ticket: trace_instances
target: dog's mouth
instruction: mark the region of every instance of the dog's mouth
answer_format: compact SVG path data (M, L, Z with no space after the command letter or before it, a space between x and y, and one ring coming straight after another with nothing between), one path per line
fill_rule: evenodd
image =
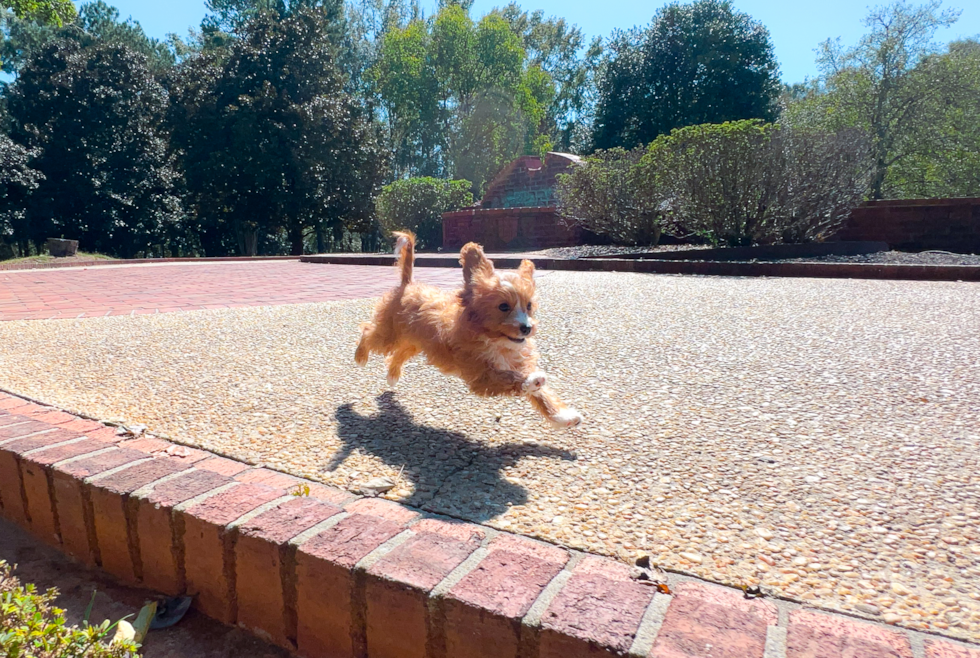
M509 336L504 335L504 337L511 341L515 343L521 343L525 342L526 338L513 338Z

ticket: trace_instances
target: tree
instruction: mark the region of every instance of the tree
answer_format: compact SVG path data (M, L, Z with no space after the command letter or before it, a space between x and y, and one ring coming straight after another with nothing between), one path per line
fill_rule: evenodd
M646 151L642 146L629 151L618 148L596 151L580 165L575 167L568 173L559 175L557 188L558 210L563 218L594 233L607 236L618 244L641 245L657 245L661 234L660 214L657 207L642 192L637 166Z
M366 229L371 219L373 200L383 176L385 163L375 129L365 108L344 90L345 75L338 63L335 33L342 28L341 2L334 2L332 9L300 7L285 18L274 12L262 12L238 30L225 51L208 50L181 65L172 86L175 99L170 117L173 144L180 154L189 206L194 207L203 246L207 253L225 252L236 243L240 254L256 255L261 241L283 240L292 254L303 254L305 242L312 233Z
M960 14L953 10L940 11L941 1L937 0L918 6L901 1L871 10L863 23L870 29L854 47L844 48L839 40L823 42L818 59L821 76L801 102L790 105L789 121L799 125L819 125L831 130L846 126L862 128L872 136L875 167L870 196L878 200L887 195L887 180L890 169L915 155L934 133L935 127L942 124L947 107L976 103L976 95L964 96L962 86L957 84L937 53L933 38L938 29L952 25Z
M14 243L19 244L21 255L28 255L29 231L25 224L27 199L31 192L37 188L44 175L29 166L30 159L33 154L13 142L7 135L0 133L0 260L10 257L9 244Z
M520 37L531 67L536 67L548 75L556 89L546 109L546 124L555 147L563 151L571 150L578 135L584 128L592 109L595 72L601 52L601 40L597 37L587 46L581 29L557 17L545 18L543 12L539 10L529 13L522 10L518 4L513 2L496 11L508 22L512 31Z
M18 18L37 22L49 25L61 26L72 21L76 15L76 10L71 0L3 0L0 4L0 8L10 8Z
M551 79L540 66L530 63L520 38L501 15L492 12L474 24L465 5L446 3L432 20L412 19L405 27L393 26L382 35L377 61L368 74L377 93L392 143L397 176L426 175L469 179L476 195L501 166L520 154L541 153L551 147L546 113L555 93Z
M6 21L5 37L0 45L0 62L5 72L15 73L36 50L53 40L64 39L77 41L82 46L89 47L100 43L121 45L145 56L150 69L158 78L166 74L175 62L175 53L168 44L147 36L138 22L129 18L122 22L118 10L100 0L81 5L77 15L72 14L72 20L62 25L44 24L33 20L12 18Z
M416 234L418 248L431 249L442 246L442 214L473 204L469 180L445 180L428 177L418 178L398 180L384 187L376 202L378 222L385 233L397 230L410 230Z
M951 43L946 53L933 56L930 63L931 68L939 72L936 77L945 81L947 88L942 104L930 113L935 117L932 123L913 133L907 142L908 156L895 161L888 170L883 188L884 196L896 198L948 197L980 197L980 104L976 99L980 98L980 43L975 38Z
M779 91L778 68L768 31L746 14L736 11L728 0L698 0L689 5L671 4L658 11L648 28L615 33L603 55L597 79L597 96L592 138L594 148L631 147L648 143L659 135L684 126L756 118L771 120L775 118Z
M161 123L166 110L167 94L149 71L145 57L117 44L84 48L74 40L60 40L45 45L24 65L9 94L9 112L13 124L11 138L35 153L30 165L45 176L29 197L26 209L30 240L39 245L46 237L60 236L79 240L83 249L129 257L150 251L160 240L167 226L179 218L179 203L173 192L174 173Z

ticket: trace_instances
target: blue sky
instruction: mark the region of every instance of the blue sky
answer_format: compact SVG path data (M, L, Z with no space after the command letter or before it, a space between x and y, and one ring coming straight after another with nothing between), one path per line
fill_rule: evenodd
M735 0L735 6L763 23L770 30L784 83L795 83L817 74L814 49L825 39L841 37L845 44L854 44L864 31L861 21L872 3L843 0L796 1L778 0ZM527 0L519 4L527 11L541 9L548 15L560 16L581 27L588 36L607 36L615 29L647 24L657 9L667 3L659 2L646 3L628 0ZM204 0L106 0L119 9L123 18L133 16L150 36L162 38L169 32L185 34L190 26L198 26L206 12ZM956 38L980 34L980 2L959 0L942 5L963 10L959 23L937 35L938 40L945 42ZM494 7L507 3L499 0L475 0L473 16L481 16ZM423 0L423 6L433 10L437 4L434 0Z

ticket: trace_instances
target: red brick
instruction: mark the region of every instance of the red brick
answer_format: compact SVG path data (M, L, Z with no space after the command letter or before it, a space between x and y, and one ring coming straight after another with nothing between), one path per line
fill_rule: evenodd
M9 410L16 407L22 406L25 403L22 399L10 396L6 396L0 400L0 410L6 411L10 414Z
M101 428L90 430L84 432L88 437L108 443L117 443L122 440L122 436L118 434L116 428L112 427L101 427Z
M34 420L29 420L19 424L0 427L0 442L6 442L33 434L54 429L54 427L48 424Z
M588 556L576 568L572 576L542 615L539 651L540 658L566 658L570 656L619 656L625 654L631 646L643 616L654 595L654 589L632 581L629 577L629 568L612 560Z
M345 506L346 511L355 514L361 514L375 516L400 524L406 524L418 517L419 513L395 502L377 498L361 498Z
M833 616L806 610L796 610L790 613L787 635L787 658L913 658L912 650L906 635L897 631L839 616Z
M767 626L777 624L778 612L772 603L759 599L745 599L743 595L735 590L697 583L682 583L676 590L650 656L658 658L680 658L690 656L710 655L714 658L762 658L766 642Z
M157 486L144 498L139 500L136 514L138 538L144 585L150 589L170 595L176 595L183 591L185 583L183 571L183 542L179 539L173 514L173 507L185 501L229 483L230 479L210 471L193 470Z
M234 623L236 614L234 548L233 533L226 532L226 526L243 515L281 496L283 491L258 485L240 485L213 496L178 513L177 518L184 528L183 533L187 592L196 595L194 603L195 607L205 614L226 623Z
M195 468L209 470L226 476L231 477L251 468L248 464L225 458L216 456L212 456L195 464Z
M50 409L46 409L45 411L32 414L33 419L38 421L47 423L53 425L59 425L77 420L77 417L67 413Z
M100 450L106 447L103 443L90 439L83 440L51 447L35 452L21 459L21 474L23 478L28 514L31 521L31 530L34 534L50 544L57 546L61 544L60 531L55 511L55 502L51 497L53 484L50 466L57 462Z
M307 656L328 656L335 658L354 656L354 636L363 631L361 615L364 611L356 609L354 567L358 561L403 530L403 525L378 517L358 514L353 514L331 528L320 533L300 546L296 554L297 612L297 640L299 652Z
M4 518L25 528L27 527L27 514L23 503L21 471L17 460L12 454L0 451L0 504Z
M134 584L140 582L142 571L138 558L138 548L136 544L135 527L131 526L126 507L129 494L139 488L179 471L181 468L168 459L157 458L129 467L98 480L90 486L90 492L96 540L99 548L102 568L123 581Z
M114 448L104 453L75 461L54 465L54 472L62 474L76 480L81 480L131 462L148 458L147 454L137 451ZM106 448L112 447L106 444Z
M292 573L293 549L286 543L295 536L320 522L341 512L341 508L304 497L294 498L258 516L241 526L235 548L236 562L236 587L238 606L238 624L282 646L295 649L295 629L290 619L295 619L293 592L294 582L283 583L283 571Z
M552 546L507 535L502 535L489 544L490 553L481 563L450 590L444 601L447 654L461 658L481 657L492 658L516 656L518 652L521 620L540 593L559 572L567 561L568 553Z
M417 534L382 558L368 570L368 578L365 586L367 647L369 655L384 658L425 658L429 619L428 595L435 586L479 547L480 539L472 532L465 541L455 537L463 524L451 524L435 521L427 526L441 525L436 530L446 530L446 534L428 531Z
M980 658L980 648L973 648L962 645L957 645L946 641L927 639L925 642L925 654L926 658Z
M29 421L31 418L24 416L12 414L7 414L6 411L0 410L0 427L4 427Z
M99 422L85 419L77 418L69 422L62 424L61 427L77 432L86 433L98 430L106 427Z
M32 416L41 413L49 412L51 408L25 401L26 400L20 400L21 404L12 407L8 407L7 411L12 414L18 414L28 416Z
M164 440L150 437L142 437L138 438L130 438L122 440L119 444L119 447L137 450L150 454L162 452L169 448L172 444Z
M301 482L300 478L268 469L264 468L253 468L236 475L235 479L240 482L250 484L259 484L270 487L282 489L288 489L295 488L297 484Z
M83 438L83 435L72 432L60 428L56 428L45 432L24 438L17 439L6 443L0 448L0 452L20 455L29 451L38 449L76 439Z

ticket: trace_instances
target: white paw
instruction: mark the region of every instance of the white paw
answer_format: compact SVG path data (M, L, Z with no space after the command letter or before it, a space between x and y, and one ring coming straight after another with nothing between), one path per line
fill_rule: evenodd
M395 386L399 380L399 376L397 376L389 374L387 377L387 382L390 387L395 387Z
M526 393L532 393L538 391L546 385L547 377L545 373L540 371L536 371L527 376L523 384L523 391Z
M565 408L557 414L549 419L552 426L556 428L569 428L577 426L582 422L583 418L582 414L571 408Z

